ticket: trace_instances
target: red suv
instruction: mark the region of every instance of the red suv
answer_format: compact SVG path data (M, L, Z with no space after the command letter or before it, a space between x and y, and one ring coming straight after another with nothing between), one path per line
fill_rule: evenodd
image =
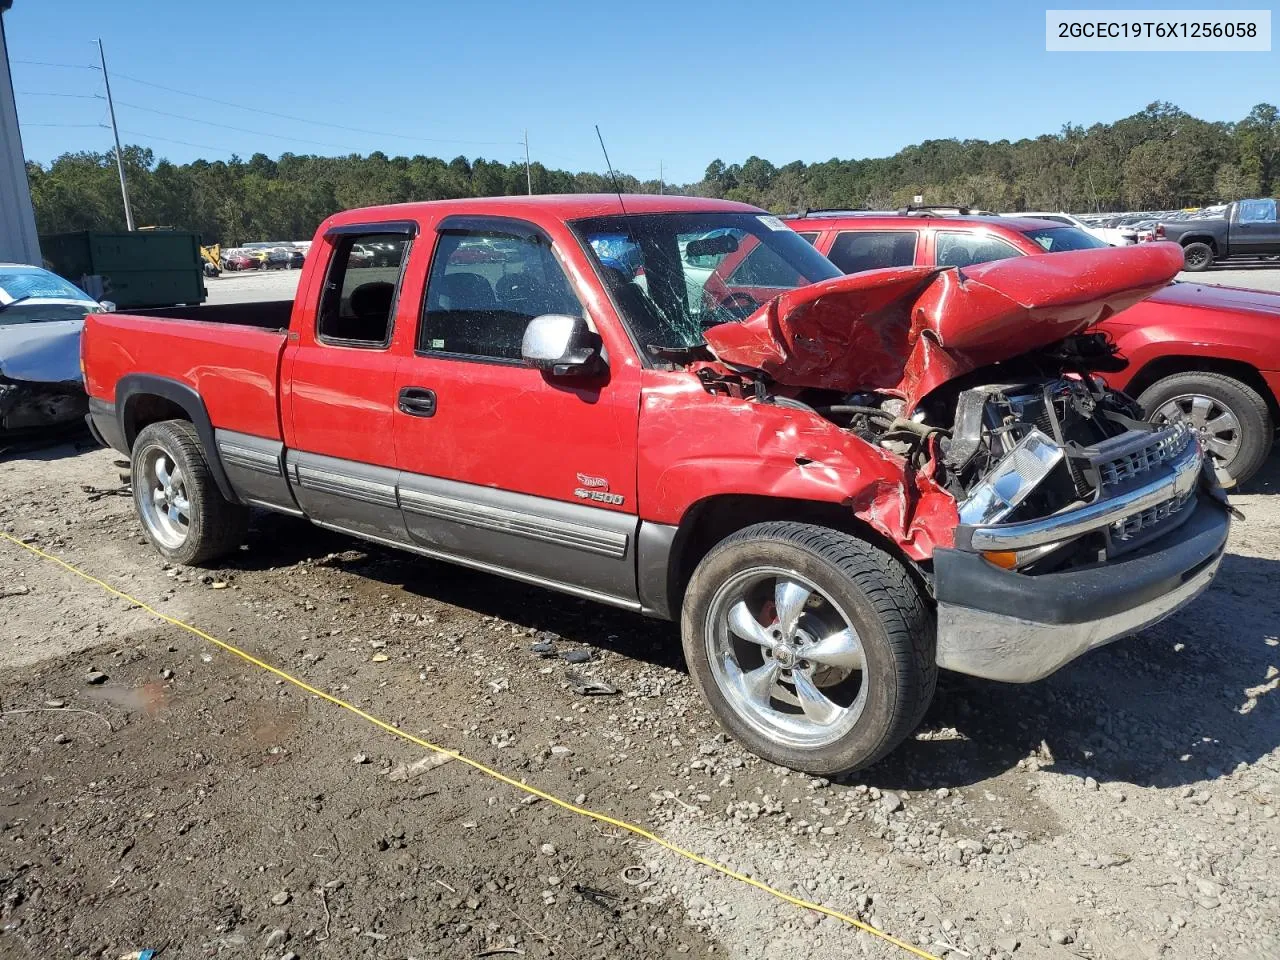
M1199 430L1205 447L1215 459L1220 481L1230 488L1246 481L1262 466L1271 451L1280 406L1280 295L1260 291L1176 282L1101 324L1129 362L1125 370L1105 375L1109 384L1134 396L1155 423L1186 418ZM1075 227L1044 220L970 214L963 208L944 208L955 213L907 208L900 212L814 211L782 218L845 273L914 265L963 268L1005 258L1103 247L1107 244Z

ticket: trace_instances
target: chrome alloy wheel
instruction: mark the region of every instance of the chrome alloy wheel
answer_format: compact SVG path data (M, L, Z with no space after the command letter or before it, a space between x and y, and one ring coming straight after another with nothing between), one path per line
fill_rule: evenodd
M190 505L181 468L165 449L157 445L151 445L140 456L141 470L132 479L143 488L137 497L143 522L154 539L169 549L176 549L184 543L190 531Z
M848 615L812 582L787 568L753 567L735 574L718 589L709 606L704 632L712 675L732 709L761 735L796 748L821 748L839 740L852 729L863 712L869 687L862 642Z
M1157 424L1166 424L1182 420L1198 432L1203 449L1213 458L1215 470L1220 481L1225 485L1232 481L1231 468L1240 451L1242 440L1241 424L1235 413L1219 400L1201 394L1187 394L1172 398L1157 409L1151 420Z

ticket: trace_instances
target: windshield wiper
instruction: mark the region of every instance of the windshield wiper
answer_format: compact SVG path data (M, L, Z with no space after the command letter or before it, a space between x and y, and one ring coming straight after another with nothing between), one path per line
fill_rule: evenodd
M705 342L689 346L669 346L653 344L647 344L645 349L656 359L683 364L700 359L707 360L713 358Z
M33 295L23 295L12 300L6 303L4 302L0 302L0 312L2 312L9 307L15 304L31 299Z

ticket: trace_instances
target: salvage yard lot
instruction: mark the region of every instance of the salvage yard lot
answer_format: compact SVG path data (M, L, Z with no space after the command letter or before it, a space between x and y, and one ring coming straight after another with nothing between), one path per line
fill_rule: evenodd
M1280 596L1280 507L1276 459L1242 510L1219 581L1203 599L1164 624L1084 658L1044 682L1015 688L947 675L919 736L848 784L827 784L762 763L719 736L682 666L674 627L475 573L380 550L282 517L260 515L236 562L212 571L171 568L143 541L128 496L100 495L118 484L111 451L62 448L0 461L0 528L375 715L572 801L653 827L666 838L795 894L854 914L937 955L1047 958L1274 957L1280 949L1280 817ZM503 947L530 957L907 957L903 950L724 878L639 839L528 798L456 761L406 778L397 768L422 756L418 749L9 543L0 543L0 855L0 957L114 957L150 946L166 957L472 957ZM618 696L580 696L566 679L573 673L617 687ZM530 651L548 641L556 653L589 652L583 665Z

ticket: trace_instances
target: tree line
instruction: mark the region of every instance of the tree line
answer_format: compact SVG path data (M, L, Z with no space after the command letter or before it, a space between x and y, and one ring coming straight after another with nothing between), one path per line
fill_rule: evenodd
M924 141L884 158L776 165L755 155L732 165L714 159L699 182L674 186L619 173L618 184L624 192L674 192L739 200L779 212L819 207L896 208L922 195L927 203L956 203L996 210L1047 209L1080 212L1191 207L1247 197L1280 195L1280 112L1273 104L1258 104L1239 122L1207 122L1170 104L1157 101L1140 112L1110 124L1066 125L1060 132L1012 142L950 139ZM148 147L130 146L122 150L136 223L197 231L205 241L233 245L254 240L307 238L327 215L338 210L373 204L526 193L526 166L483 159L388 156L382 152L334 157L285 154L274 160L259 152L249 158L176 164L157 158ZM47 165L29 162L27 168L40 233L124 229L124 219L114 153L66 153ZM607 175L551 169L534 162L529 173L536 193L610 192L615 184Z

